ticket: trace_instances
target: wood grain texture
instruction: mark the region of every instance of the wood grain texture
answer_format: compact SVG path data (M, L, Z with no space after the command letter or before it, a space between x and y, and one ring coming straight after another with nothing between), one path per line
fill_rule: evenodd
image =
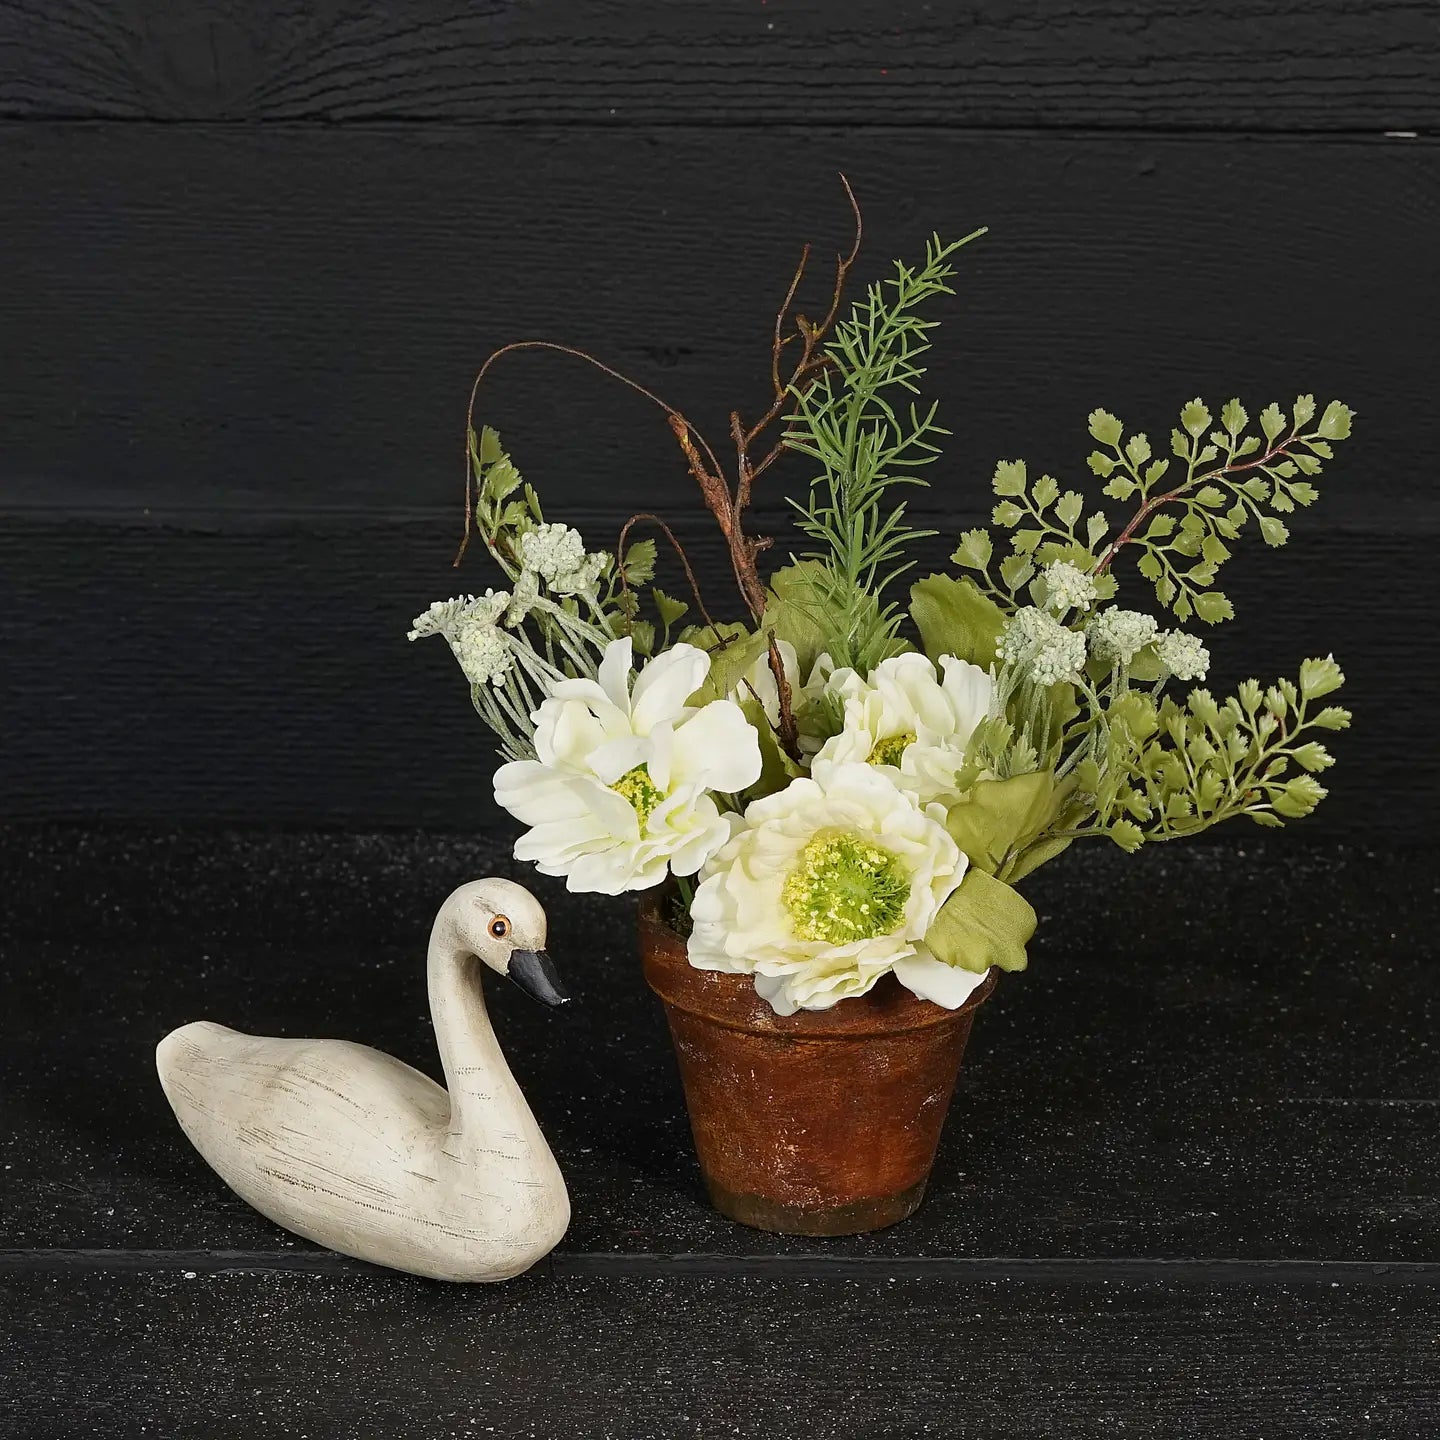
M1415 1440L1440 1426L1440 1362L1433 1342L1440 1309L1433 1290L1352 1290L1323 1283L1275 1287L1111 1283L782 1281L528 1277L498 1290L459 1291L378 1276L194 1274L0 1277L0 1303L27 1321L0 1341L7 1378L0 1404L0 1428L24 1437L133 1435L139 1423L173 1439L419 1433L438 1440L492 1434L518 1439L643 1440L672 1436L868 1440L946 1437L1234 1436L1305 1440L1328 1433Z
M487 997L510 1064L564 1172L575 1209L562 1255L635 1257L746 1256L1120 1262L1185 1261L1190 1279L1257 1274L1204 1261L1440 1264L1434 1220L1440 1201L1435 1153L1440 973L1432 955L1437 901L1433 854L1308 848L1291 836L1245 847L1163 847L1128 858L1112 846L1069 852L1025 884L1041 920L1024 974L1005 976L977 1015L926 1202L910 1221L873 1235L823 1243L769 1236L724 1222L705 1201L662 1009L643 984L629 903L567 894L489 841L431 835L145 833L56 828L0 830L0 974L0 1136L25 1136L0 1156L0 1247L127 1250L175 1267L155 1250L268 1252L247 1264L312 1264L317 1251L278 1230L227 1191L179 1136L151 1069L151 1047L170 1028L208 1013L260 1034L339 1035L366 1041L433 1074L435 1050L414 944L431 920L429 898L479 874L508 873L536 890L551 917L549 948L576 997L560 1014L542 1011L511 985L492 986Z
M964 252L925 385L954 435L932 476L958 513L983 514L995 460L1019 455L1062 476L1084 476L1085 417L1098 403L1162 437L1189 396L1241 394L1252 410L1302 389L1343 396L1360 415L1320 514L1410 528L1440 515L1427 467L1440 442L1427 359L1406 338L1400 317L1440 311L1440 273L1430 260L1440 209L1440 144L892 134L800 128L786 133L490 131L459 127L19 126L0 127L0 190L25 198L0 216L8 311L0 340L0 504L134 515L144 508L217 512L458 505L469 383L490 349L515 338L544 337L585 345L678 405L720 444L732 406L754 414L767 397L770 326L804 239L819 247L812 304L825 291L824 256L850 238L837 169L848 172L869 216L861 282L922 250L928 232L992 231ZM498 366L479 407L557 512L602 492L620 509L690 507L695 499L660 414L574 361L531 353ZM806 477L794 464L775 471L769 495Z
M1416 557L1440 523L1428 465L1440 442L1427 361L1408 346L1396 317L1440 307L1440 274L1428 260L1440 197L1440 150L1430 145L887 135L797 129L785 141L752 132L504 132L452 127L60 126L32 123L0 131L0 183L27 200L0 216L0 256L12 286L0 345L2 634L18 662L14 737L0 766L0 792L12 815L180 816L289 823L493 824L479 733L440 656L409 651L394 638L429 599L488 582L478 566L453 576L464 398L479 358L503 339L542 333L590 345L718 431L729 404L755 407L771 307L801 236L837 244L844 226L832 169L847 167L870 208L870 273L918 245L927 227L992 222L994 234L968 254L928 380L955 434L926 511L946 539L985 515L994 460L1016 454L1068 478L1081 473L1084 415L1099 402L1159 434L1188 395L1243 393L1253 406L1302 386L1344 396L1361 418L1320 506L1296 523L1297 542L1272 573L1257 547L1227 572L1243 619L1224 634L1220 675L1269 674L1333 647L1351 668L1367 742L1349 749L1321 825L1423 835L1433 823L1438 777L1412 765L1428 730L1414 661L1433 647ZM519 356L484 398L481 417L497 422L554 514L584 525L601 544L639 507L684 517L698 509L666 428L601 377L547 358ZM723 610L727 593L707 537L697 555ZM763 499L762 521L780 524L779 481L804 481L793 465ZM1352 603L1355 594L1388 596L1384 627ZM733 235L716 228L715 214L746 216ZM757 168L773 187L751 194Z
M1044 5L1008 0L979 5L851 0L717 0L693 4L421 0L396 9L343 0L308 6L226 0L202 7L117 0L22 0L0 9L0 115L133 119L325 120L452 119L497 124L532 122L635 123L1133 127L1226 130L1427 130L1440 123L1440 25L1426 0L1380 0L1363 7L1335 0L1295 8L1278 0L1214 7L1159 0L1076 0Z
M109 523L12 518L0 532L0 644L9 657L8 738L0 764L0 805L9 818L183 819L194 823L416 825L511 833L514 825L492 800L493 749L442 642L405 643L409 620L433 599L492 583L478 562L458 574L450 568L453 515L383 515L266 522L237 517ZM1240 617L1213 635L1216 687L1295 671L1301 657L1335 651L1346 667L1356 729L1335 738L1330 798L1294 834L1422 840L1433 835L1440 806L1440 776L1415 761L1431 747L1428 691L1415 683L1417 656L1433 655L1426 576L1414 560L1429 530L1406 535L1347 529L1308 534L1297 524L1297 536L1279 557L1257 545L1232 561L1226 583ZM702 587L722 601L731 591L717 541L709 529L690 529ZM613 542L621 512L575 508L564 512L598 540ZM1353 604L1353 593L1383 594L1393 609L1383 626ZM1232 844L1249 844L1258 832L1238 822L1215 832ZM672 564L661 571L672 593L684 587ZM937 528L954 532L958 516L936 515Z

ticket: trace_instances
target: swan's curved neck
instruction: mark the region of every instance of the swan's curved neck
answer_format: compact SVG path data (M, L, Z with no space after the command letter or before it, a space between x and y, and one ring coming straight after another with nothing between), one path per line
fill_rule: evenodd
M523 1182L554 1161L523 1095L506 1062L488 1017L481 982L481 963L462 943L453 916L442 908L433 928L428 955L428 989L433 1023L451 1105L449 1145L457 1150L454 1158L483 1164L489 1169Z

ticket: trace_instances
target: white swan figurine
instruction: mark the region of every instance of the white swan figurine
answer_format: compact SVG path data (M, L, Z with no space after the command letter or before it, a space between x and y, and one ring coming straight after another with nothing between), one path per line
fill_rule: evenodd
M561 1171L500 1050L487 1015L476 958L544 1003L557 1006L567 1000L546 951L546 916L526 888L494 877L460 886L444 903L433 926L428 953L428 995L448 1092L419 1071L375 1049L346 1041L252 1037L206 1021L182 1026L159 1043L156 1058L161 1084L187 1137L231 1188L264 1216L300 1235L353 1257L440 1280L500 1282L526 1270L558 1244L569 1223L570 1205Z

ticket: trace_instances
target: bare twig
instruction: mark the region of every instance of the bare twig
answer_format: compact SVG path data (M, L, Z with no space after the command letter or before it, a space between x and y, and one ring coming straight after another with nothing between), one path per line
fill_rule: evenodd
M630 588L623 569L623 559L629 534L633 526L641 522L652 522L662 531L675 552L683 569L699 613L720 644L726 643L724 636L706 608L698 582L685 551L668 524L658 516L649 512L640 512L630 517L622 528L617 547L617 560L622 588L628 595Z

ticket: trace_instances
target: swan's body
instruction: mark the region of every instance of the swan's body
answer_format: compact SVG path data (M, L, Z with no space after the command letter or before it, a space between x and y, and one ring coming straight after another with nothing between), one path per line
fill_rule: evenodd
M430 942L428 977L431 1008L448 1091L411 1067L370 1047L342 1041L251 1037L206 1021L184 1026L164 1038L156 1053L161 1083L181 1125L202 1156L246 1202L289 1230L343 1253L433 1278L462 1281L502 1281L525 1270L555 1247L569 1223L569 1200L560 1170L500 1051L486 1014L476 957L552 1004L561 999L544 954L545 920L538 903L521 887L500 879L460 887L439 911Z

